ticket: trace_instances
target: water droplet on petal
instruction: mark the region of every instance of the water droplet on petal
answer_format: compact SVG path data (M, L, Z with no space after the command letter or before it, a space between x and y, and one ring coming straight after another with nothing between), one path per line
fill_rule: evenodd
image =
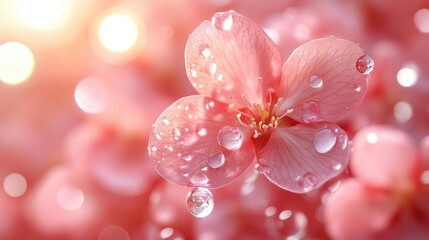
M187 73L192 77L194 77L194 78L198 76L198 74L196 70L191 70Z
M197 134L201 137L206 136L207 134L207 129L204 127L200 125L197 125Z
M192 155L190 154L183 154L182 157L183 160L186 161L191 161L192 159Z
M345 150L347 148L348 144L348 138L346 134L339 134L337 138L337 140L342 150Z
M172 134L173 138L177 140L179 139L181 135L181 131L177 128L173 128L172 130Z
M356 92L360 92L362 90L362 86L357 84L354 85L354 89Z
M190 213L194 216L199 218L203 218L208 216L212 211L214 206L214 199L212 194L211 191L205 188L194 188L188 193L186 201L187 207Z
M232 126L226 126L221 129L218 133L217 140L219 144L219 145L228 150L237 150L241 148L243 141L243 134L240 128Z
M336 171L337 171L341 170L342 166L342 164L340 163L334 163L336 164L332 165L332 169Z
M208 45L209 44L204 43L200 45L198 49L200 57L205 58L209 58L211 55L211 51Z
M164 117L162 121L165 125L169 125L170 123L170 121L166 118Z
M220 167L224 165L225 163L225 157L223 153L219 151L212 151L214 152L210 152L206 161L207 163L210 167L215 169Z
M337 140L337 134L332 130L328 128L324 128L317 131L313 139L313 143L315 150L319 153L326 153L330 151L334 146Z
M217 68L217 64L213 63L212 63L209 65L208 72L211 76L214 76L216 74Z
M310 173L306 173L302 176L300 176L297 178L298 184L303 190L304 192L308 192L312 190L316 184L317 179L315 175L314 174L309 172Z
M261 168L260 164L256 163L258 164L255 164L253 169L255 174L262 174L263 173L263 169Z
M211 20L212 23L217 29L227 31L232 29L233 22L233 18L231 14L227 13L221 13L219 12L214 15Z
M310 87L317 89L317 88L321 88L323 85L323 79L317 75L312 75L308 80Z
M312 122L316 122L321 120L320 112L320 108L319 104L315 101L310 101L305 104L304 105L301 110L301 114L304 122L308 123Z
M156 152L157 151L157 147L156 146L152 146L151 148L151 152Z
M369 74L373 69L374 67L374 62L372 58L368 55L364 55L358 59L356 63L356 67L359 72L365 75Z

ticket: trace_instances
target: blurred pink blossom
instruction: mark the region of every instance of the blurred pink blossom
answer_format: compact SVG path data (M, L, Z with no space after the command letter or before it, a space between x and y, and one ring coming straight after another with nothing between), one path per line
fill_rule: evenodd
M333 193L325 209L325 219L328 233L335 239L426 239L429 235L429 207L427 200L429 193L429 171L424 169L423 161L424 155L427 151L427 143L422 144L422 149L420 153L411 138L404 132L389 126L373 125L359 131L354 140L354 149L350 165L351 170L354 177L344 181L339 190Z

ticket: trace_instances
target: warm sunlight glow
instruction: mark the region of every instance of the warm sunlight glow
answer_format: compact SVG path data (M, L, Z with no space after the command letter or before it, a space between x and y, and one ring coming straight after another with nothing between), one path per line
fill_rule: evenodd
M98 36L100 41L104 47L111 51L116 52L121 52L125 51L129 49L135 45L138 38L138 27L136 23L131 16L126 15L122 13L116 13L106 17L101 23L98 30Z
M134 59L140 54L146 39L146 34L145 27L138 13L134 12L127 8L115 7L106 10L98 15L97 17L93 22L90 33L91 47L95 54L102 60L109 63L118 64L124 64Z
M33 71L35 63L33 54L29 48L25 45L20 43L14 42L8 42L0 45L0 80L8 84L13 85L19 84L23 82L29 78Z
M62 28L67 22L70 18L71 2L70 0L17 0L16 4L18 16L22 23L32 29L37 30L54 30Z

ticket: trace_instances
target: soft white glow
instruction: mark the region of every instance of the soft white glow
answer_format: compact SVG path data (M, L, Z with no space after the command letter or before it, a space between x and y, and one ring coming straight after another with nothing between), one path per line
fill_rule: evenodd
M123 52L128 50L133 47L136 43L138 39L138 26L135 20L130 16L124 13L114 13L104 18L101 22L98 31L98 36L100 41L104 47L110 51L115 52Z
M18 16L22 23L31 28L37 30L54 30L62 28L67 22L70 18L71 4L71 0L17 0L16 4Z
M414 16L414 22L417 29L423 33L429 33L429 9L421 9L417 11Z
M71 185L63 185L57 192L57 201L60 206L64 209L69 211L73 211L77 210L83 205L84 201L84 194L81 189Z
M75 100L80 109L86 113L95 114L103 112L107 107L110 101L110 97L108 89L105 82L102 79L94 77L89 77L80 81L76 87L75 92Z
M35 62L33 54L29 48L25 45L17 42L8 42L0 45L0 80L8 84L13 85L19 84L23 82L29 78L33 72L34 68Z
M403 101L398 103L394 106L394 111L393 111L395 119L399 122L406 122L412 117L413 113L413 109L411 105L408 103Z
M420 181L424 184L429 184L429 170L427 170L423 172L420 177Z
M368 132L366 139L369 143L373 144L377 142L378 140L378 135L376 133L372 132L370 132L369 134Z
M3 184L4 190L6 194L12 197L19 197L26 193L27 187L27 182L25 178L20 174L16 173L12 173L5 177Z
M165 228L161 230L160 234L160 238L163 239L167 239L171 237L172 235L173 237L174 231L172 228Z
M415 85L418 79L418 74L417 67L415 66L410 66L404 67L399 70L397 74L397 80L400 85L404 87L410 87Z
M305 40L309 39L310 35L311 35L311 31L309 27L305 24L301 23L295 26L293 34L296 39L299 40Z
M279 32L275 29L271 28L264 28L265 33L268 35L275 44L280 44L280 36Z
M286 210L282 211L279 215L279 219L281 220L285 220L291 217L292 215L292 211L288 210Z

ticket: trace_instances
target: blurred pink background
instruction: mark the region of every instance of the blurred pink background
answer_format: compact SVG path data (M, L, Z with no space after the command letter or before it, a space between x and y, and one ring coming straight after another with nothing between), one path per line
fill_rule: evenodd
M215 202L213 212L205 218L195 218L186 209L187 188L174 185L159 176L147 154L147 143L152 124L160 113L178 98L196 93L186 76L184 52L187 37L202 21L209 20L215 12L233 10L246 16L261 26L277 45L285 59L300 45L310 40L331 35L356 42L374 59L375 67L370 77L368 92L363 104L339 124L352 138L363 128L377 124L387 125L406 134L415 149L420 166L414 174L420 186L416 191L423 203L418 220L425 231L418 232L413 239L429 239L429 171L429 142L426 137L429 132L429 2L425 0L365 0L361 1L315 0L161 0L157 1L141 0L92 0L0 0L0 183L0 239L97 239L101 240L158 239L315 239L350 238L346 233L338 233L324 213L326 206L334 207L328 196L341 188L343 182L355 177L354 172L348 170L319 189L303 195L290 193L275 186L249 169L244 175L226 187L212 190ZM404 227L397 230L393 222L373 231L400 231L404 235L355 235L355 239L369 239L380 236L392 239L406 237L416 229Z

